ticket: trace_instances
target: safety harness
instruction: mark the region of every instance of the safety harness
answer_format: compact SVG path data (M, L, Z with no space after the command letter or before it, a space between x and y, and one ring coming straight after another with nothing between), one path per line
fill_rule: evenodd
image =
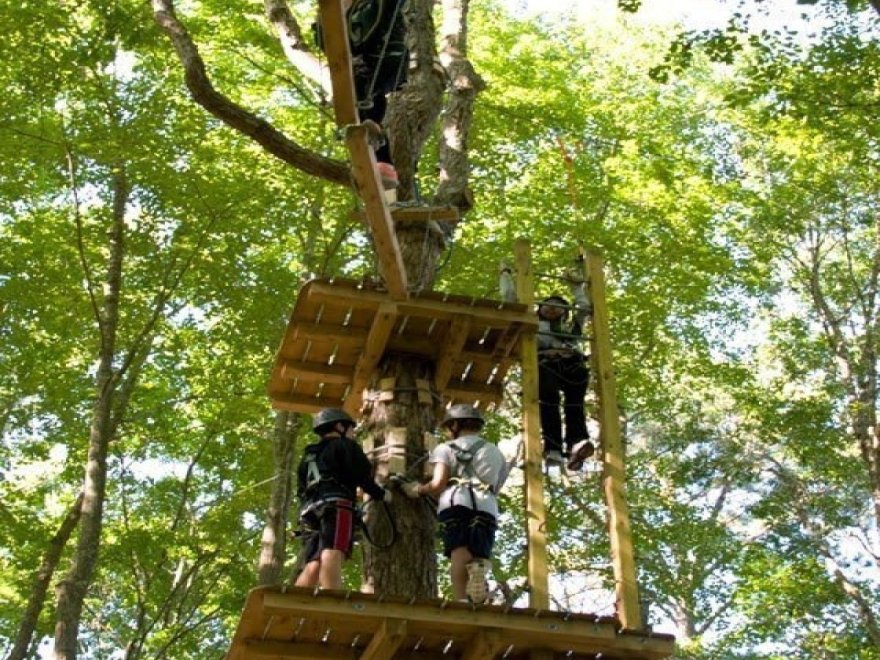
M351 488L345 486L329 472L320 457L330 444L325 441L306 448L303 459L306 465L305 486L302 492L303 507L300 513L301 529L294 532L294 536L304 537L318 532L310 521L320 518L328 508L342 508L349 509L353 512L355 528L360 529L368 542L379 549L388 549L398 538L398 528L387 503L382 502L386 516L391 526L391 540L384 544L376 543L363 520L363 510L354 502L355 494Z
M475 489L494 494L494 486L484 482L477 476L473 464L473 459L482 447L486 445L486 440L479 439L469 447L465 448L453 442L448 444L454 453L457 464L460 468L460 474L449 479L448 483L453 485L452 500L454 498L458 488L466 487L471 497L471 503L473 511L478 511L476 503Z
M329 472L321 459L323 453L329 446L329 442L325 441L308 447L304 453L303 460L306 465L306 482L301 494L304 504L302 514L313 511L327 504L343 500L350 502L354 500L354 491L351 487L347 487Z

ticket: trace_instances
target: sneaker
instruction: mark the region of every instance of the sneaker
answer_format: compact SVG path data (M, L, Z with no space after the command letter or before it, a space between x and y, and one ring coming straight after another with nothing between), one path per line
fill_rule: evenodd
M584 439L575 444L572 449L567 465L568 470L576 471L581 469L585 460L593 455L595 451L594 444L587 439Z
M377 162L377 168L381 178L383 186L386 190L398 188L399 180L395 167L389 163L383 162Z
M470 601L475 604L481 604L485 602L488 596L488 587L487 576L490 565L489 559L474 559L466 564L468 579L466 587L466 593Z
M560 465L560 466L565 464L565 459L562 453L558 450L545 450L543 454L544 460L547 465Z

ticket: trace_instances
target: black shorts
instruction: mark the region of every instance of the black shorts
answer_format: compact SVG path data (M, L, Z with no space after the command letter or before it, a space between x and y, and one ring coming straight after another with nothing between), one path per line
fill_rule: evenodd
M443 545L443 554L448 557L455 548L466 547L475 558L490 558L494 544L497 523L494 516L486 512L478 511L466 506L456 505L438 513L438 519Z
M325 504L303 515L301 519L304 533L304 543L306 550L305 559L306 563L320 559L321 550L330 549L342 551L347 559L351 555L354 539L355 512L353 502L348 500L337 500Z

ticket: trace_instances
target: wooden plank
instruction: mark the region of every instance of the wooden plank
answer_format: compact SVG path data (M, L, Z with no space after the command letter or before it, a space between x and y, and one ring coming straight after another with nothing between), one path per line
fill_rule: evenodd
M523 424L525 439L525 489L527 532L527 566L530 607L546 610L549 606L549 590L547 560L546 518L542 466L542 448L538 388L538 368L536 334L530 331L521 338L520 349L522 368ZM524 239L518 239L514 245L517 276L517 295L519 300L528 305L534 301L530 244Z
M516 309L475 306L452 300L448 301L437 300L433 298L419 297L397 303L399 315L423 316L451 322L456 315L464 315L469 316L490 327L505 328L511 323L521 323L526 331L530 330L534 331L537 327L537 320L534 314ZM352 298L345 300L354 307L376 309L382 304L389 301L388 293L368 290L352 291ZM340 292L335 286L324 282L314 281L309 284L306 293L308 299L313 301L339 304Z
M406 206L398 207L392 206L390 210L391 216L394 222L422 222L435 221L449 223L457 223L460 219L459 209L456 207ZM361 210L354 210L351 215L352 218L361 222L366 221L366 214Z
M406 300L408 296L406 271L391 216L385 200L384 191L377 168L375 154L369 143L366 126L358 125L348 127L346 131L346 142L351 156L353 176L365 208L367 219L372 235L372 240L383 279L393 300Z
M611 347L602 258L598 252L589 252L584 262L584 273L588 286L589 297L593 305L591 346L594 374L599 406L600 443L604 456L604 491L609 514L609 529L615 582L617 613L624 628L638 630L643 629L629 516L625 495L625 468Z
M355 345L363 345L370 328L356 328L348 326L331 325L323 323L296 323L292 338L285 341L320 341L328 343L347 343Z
M357 104L352 71L351 58L347 29L342 0L319 0L319 12L328 65L330 71L333 94L333 99L336 121L339 126L346 126L358 122Z
M270 393L272 407L277 410L283 410L295 412L314 413L324 408L331 407L339 407L343 405L343 400L339 399L324 397L319 397L285 393Z
M372 373L384 354L388 340L397 319L397 306L393 303L385 302L379 308L376 314L363 351L354 370L351 389L343 407L353 416L357 414L361 406L363 389L367 384Z
M491 660L503 649L510 645L504 641L502 631L489 629L480 631L468 644L465 651L461 656L461 660Z
M366 632L378 630L384 619L406 619L409 638L438 633L451 639L464 640L484 629L500 630L507 644L512 644L518 649L546 648L561 651L601 653L624 658L660 659L668 657L674 649L674 640L667 636L617 635L615 623L586 622L576 615L567 617L559 612L534 613L529 609L518 615L499 608L440 607L431 604L421 605L390 601L376 602L375 597L354 593L343 597L313 596L313 591L293 588L284 593L265 591L263 616L318 617L359 626Z
M444 390L445 397L450 400L454 400L467 403L473 403L479 401L482 405L495 404L500 404L503 399L503 387L499 384L484 385L451 381Z
M339 644L310 643L296 642L285 642L273 640L248 640L244 646L245 658L271 658L275 660L283 659L298 660L357 660L358 656L357 651L347 646Z
M407 620L400 620L384 619L379 629L374 635L369 644L360 657L360 660L386 660L392 658L407 636Z
M306 362L294 360L281 360L282 378L291 380L297 378L312 382L318 382L342 384L349 384L352 380L352 366L331 365L315 362Z
M435 371L435 386L437 391L442 393L446 386L453 372L453 368L456 360L460 359L459 355L468 337L471 325L470 319L464 315L454 317L450 325L442 347Z

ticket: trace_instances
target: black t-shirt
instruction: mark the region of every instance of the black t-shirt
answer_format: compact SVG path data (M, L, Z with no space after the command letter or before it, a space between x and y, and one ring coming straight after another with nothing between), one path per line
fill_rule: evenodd
M298 467L297 495L302 499L310 499L335 494L354 499L356 488L361 487L373 499L382 499L385 490L373 480L371 464L359 444L345 437L329 437L307 446L302 460ZM308 457L310 453L316 454L318 467L322 479L313 492L306 493L306 488L309 482L308 469Z

